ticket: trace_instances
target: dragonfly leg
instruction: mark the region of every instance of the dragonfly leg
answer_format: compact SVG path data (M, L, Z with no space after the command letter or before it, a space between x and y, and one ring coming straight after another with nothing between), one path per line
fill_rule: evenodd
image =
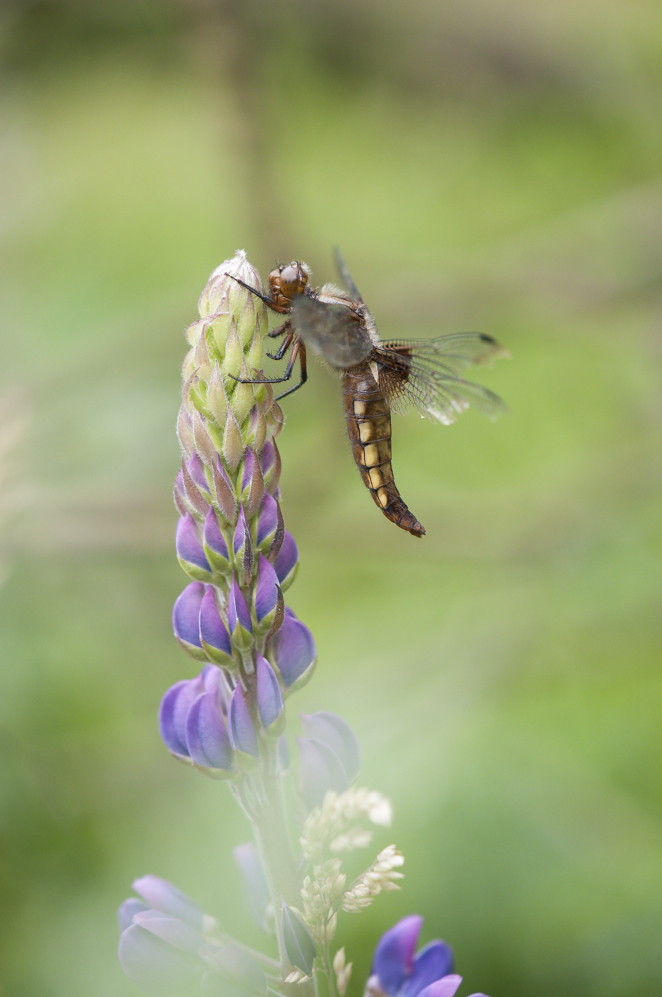
M290 346L294 337L294 332L291 328L285 337L282 344L274 354L269 353L265 354L270 358L276 360L281 360Z
M277 338L285 333L290 330L291 326L291 320L287 319L284 323L275 329L267 333L268 338Z
M230 277L261 300L269 307L274 308L275 303L271 297L264 295L249 285L239 278L229 274Z
M306 347L298 340L292 352L292 358L290 362L293 366L297 351L299 357L301 377L300 381L293 387L276 397L276 401L281 399L299 389L307 380L307 368Z
M229 374L231 378L240 383L247 384L281 383L290 379L295 362L299 354L301 345L298 339L292 334L294 339L294 343L290 357L284 375L278 378L242 379Z

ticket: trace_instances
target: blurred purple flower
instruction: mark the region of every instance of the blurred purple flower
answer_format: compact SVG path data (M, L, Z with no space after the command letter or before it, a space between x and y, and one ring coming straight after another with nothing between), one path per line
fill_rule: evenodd
M366 994L370 997L439 997L453 997L463 978L452 973L453 965L452 949L444 942L436 939L414 954L423 921L419 915L411 915L402 919L382 936L375 951L371 975L366 986ZM475 994L471 997L486 997L481 994Z
M208 665L195 679L179 681L167 691L162 700L159 712L159 727L162 738L171 753L202 768L215 777L224 777L233 770L233 755L225 718L226 709L225 694L220 669L214 665Z
M276 674L267 660L263 656L256 654L256 682L257 690L256 694L258 710L262 726L269 735L276 738L281 735L285 721L284 705L281 689Z
M241 687L237 685L230 698L228 710L228 725L230 737L233 747L244 756L249 756L246 760L257 759L259 755L257 737Z

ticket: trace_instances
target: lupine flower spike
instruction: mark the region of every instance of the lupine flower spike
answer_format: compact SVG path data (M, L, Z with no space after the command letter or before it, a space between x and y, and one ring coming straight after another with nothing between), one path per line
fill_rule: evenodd
M149 875L135 881L136 896L125 901L119 909L121 966L132 981L150 995L201 993L209 997L316 996L320 972L326 975L330 997L345 996L352 968L342 949L330 952L339 913L359 913L381 893L398 889L404 857L393 844L384 846L361 874L348 883L343 866L344 854L370 845L373 833L391 826L391 805L380 793L355 786L361 760L356 736L344 719L326 711L303 715L293 765L285 732L288 698L312 677L318 656L313 635L283 600L298 573L299 551L280 510L281 461L276 440L283 426L283 414L260 370L267 319L262 282L242 250L214 271L199 301L199 318L186 330L190 348L183 365L182 404L176 425L183 455L173 491L179 517L175 540L176 555L189 580L175 601L171 620L176 641L198 665L164 693L158 716L160 734L171 755L209 777L225 781L251 823L255 840L234 850L250 910L260 928L277 938L278 960L247 948L224 931L219 922L165 880ZM380 940L366 991L367 997L452 997L461 979L452 973L452 954L445 942L433 942L414 955L422 919L414 915L399 922ZM291 766L293 811L288 815L282 781ZM291 841L290 827L300 826L299 842Z

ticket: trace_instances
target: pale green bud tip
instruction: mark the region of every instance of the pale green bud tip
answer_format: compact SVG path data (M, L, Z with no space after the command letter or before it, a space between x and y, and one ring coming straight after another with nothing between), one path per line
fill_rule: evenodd
M223 262L213 271L199 300L199 312L202 319L209 315L234 313L237 323L241 316L246 322L245 309L247 299L259 304L258 299L239 284L235 277L262 294L264 290L259 273L248 261L244 250L238 250L232 258Z

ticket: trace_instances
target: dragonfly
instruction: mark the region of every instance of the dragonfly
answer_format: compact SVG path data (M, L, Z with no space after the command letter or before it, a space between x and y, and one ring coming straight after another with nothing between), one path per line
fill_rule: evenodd
M263 301L268 308L287 318L267 335L272 338L284 337L279 349L268 357L281 361L289 351L286 368L282 377L267 379L270 384L289 381L299 360L300 380L276 398L280 399L299 389L307 381L307 348L342 375L347 430L355 463L372 498L387 519L414 536L421 537L427 532L406 505L396 486L392 469L391 412L404 413L410 406L437 423L449 425L470 405L492 418L507 409L502 400L490 390L463 377L465 370L473 365L489 363L496 357L509 355L492 336L481 333L457 333L426 339L382 341L372 316L354 282L340 252L335 249L335 259L345 289L328 282L319 289L310 286L311 269L301 260L279 265L269 273L269 296L238 279L234 279ZM264 383L264 378L257 380L234 378L242 383Z

